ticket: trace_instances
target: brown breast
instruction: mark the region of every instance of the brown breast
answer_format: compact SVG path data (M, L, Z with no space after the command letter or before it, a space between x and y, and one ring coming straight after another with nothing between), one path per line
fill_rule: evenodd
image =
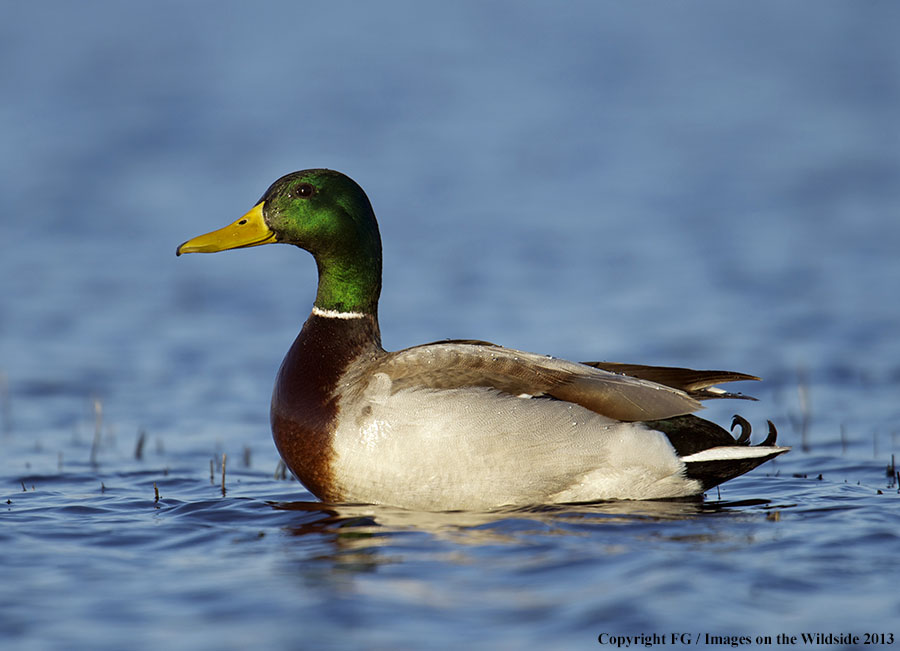
M385 352L381 348L376 316L350 319L328 318L311 314L280 366L274 389L270 415L274 441L281 457L306 488L323 501L341 501L341 496L335 486L332 466L333 452L332 442L339 416L338 383L349 367L368 358L374 359Z

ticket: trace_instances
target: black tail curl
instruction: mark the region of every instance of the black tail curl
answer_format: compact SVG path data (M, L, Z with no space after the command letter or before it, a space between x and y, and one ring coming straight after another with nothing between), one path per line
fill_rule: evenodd
M739 414L734 414L731 426L732 433L735 427L740 426L741 430L740 434L736 441L737 445L750 445L750 438L752 430L751 424ZM775 446L777 439L777 429L771 420L767 420L768 429L767 438L761 444L752 447L762 447Z

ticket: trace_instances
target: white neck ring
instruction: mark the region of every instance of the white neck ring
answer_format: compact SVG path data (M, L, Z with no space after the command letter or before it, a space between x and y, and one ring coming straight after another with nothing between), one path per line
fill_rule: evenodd
M313 305L312 312L313 315L325 318L348 319L357 319L364 318L368 316L366 313L356 312L344 312L320 308Z

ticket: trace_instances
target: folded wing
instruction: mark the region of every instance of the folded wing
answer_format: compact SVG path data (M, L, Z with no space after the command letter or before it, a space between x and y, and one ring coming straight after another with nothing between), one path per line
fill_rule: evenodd
M446 389L470 386L488 387L514 395L537 397L545 396L578 404L599 414L621 421L658 420L691 413L702 408L698 400L682 388L639 376L502 347L475 341L447 341L418 346L387 354L378 362L374 372L386 374L391 380L391 392L416 388ZM730 374L736 379L750 379L742 374Z

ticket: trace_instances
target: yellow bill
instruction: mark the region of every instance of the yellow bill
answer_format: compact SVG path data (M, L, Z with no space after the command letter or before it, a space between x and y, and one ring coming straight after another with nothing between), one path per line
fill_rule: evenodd
M193 238L181 244L176 251L177 256L186 253L201 252L205 253L256 246L276 241L276 235L265 222L263 215L263 207L265 202L260 202L242 217L231 224L215 231Z

